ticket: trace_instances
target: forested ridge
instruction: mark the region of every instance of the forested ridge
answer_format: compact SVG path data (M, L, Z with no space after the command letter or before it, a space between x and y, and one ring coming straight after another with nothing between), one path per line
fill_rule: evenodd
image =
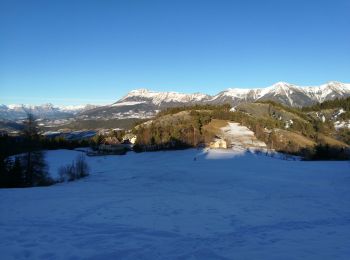
M226 120L239 123L253 131L258 139L265 142L269 148L274 149L281 152L299 155L312 159L345 159L348 155L348 145L350 144L348 136L349 129L344 129L336 131L332 121L318 118L309 113L319 111L323 108L327 107L338 108L344 106L344 110L349 108L343 104L348 104L349 99L344 100L335 100L327 103L321 107L316 106L305 109L291 108L271 101L261 102L267 110L267 116L258 116L248 113L239 110L239 106L234 112L229 104L219 105L200 105L169 108L160 112L154 119L138 126L133 129L134 133L138 136L136 149L141 150L178 149L176 148L204 146L213 139L214 135L204 130L204 126L208 124L214 119ZM304 137L315 144L311 147L307 147L300 145L299 140L295 140L295 135ZM285 121L281 120L282 115L293 116L292 123L287 127ZM283 138L280 137L283 132ZM287 133L291 133L290 137Z

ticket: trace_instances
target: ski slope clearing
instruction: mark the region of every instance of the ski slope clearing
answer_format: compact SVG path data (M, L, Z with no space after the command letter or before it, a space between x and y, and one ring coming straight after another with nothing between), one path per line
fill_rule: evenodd
M260 141L255 137L254 132L253 132L246 127L239 124L240 123L235 123L229 122L228 125L222 128L221 129L224 139L228 140L230 144L241 147L248 148L252 147L253 148L266 148L266 144L264 142Z
M0 245L1 259L349 259L350 253L350 162L317 162L287 161L239 151L215 150L204 151L196 150L136 153L130 153L123 156L87 157L92 170L91 176L75 182L65 183L43 188L0 189ZM75 151L59 150L46 152L52 175L61 163L70 163L79 152Z

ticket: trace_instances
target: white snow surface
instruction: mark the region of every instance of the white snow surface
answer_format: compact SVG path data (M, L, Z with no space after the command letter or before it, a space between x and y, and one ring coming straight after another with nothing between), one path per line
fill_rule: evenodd
M87 157L93 174L79 181L46 187L0 190L0 245L1 259L349 259L350 251L350 166L349 162L320 162L286 161L240 151L220 150L193 150L141 153L129 153L124 156ZM52 175L59 165L71 162L79 151L56 150L46 152Z
M112 107L123 106L131 106L140 104L145 103L144 101L140 102L134 101L130 101L126 102L128 101L125 102L115 103L111 105Z
M334 125L335 129L340 130L338 129L345 128L349 128L350 130L350 120L346 120L348 121L338 121L334 122Z
M176 102L187 102L202 101L206 99L210 96L201 93L187 94L175 92L160 92L152 91L145 89L137 89L139 90L134 90L130 92L123 98L119 101L117 102L128 102L129 99L137 97L138 98L144 98L149 99L153 102L152 103L156 105L160 105L161 103Z
M233 123L229 122L227 126L221 128L222 134L223 132L223 137L224 139L229 141L229 145L230 144L236 147L243 147L248 148L252 147L257 148L266 148L266 144L264 142L260 141L255 137L254 132L253 132L245 126L243 126L238 123Z
M274 96L279 95L284 95L288 98L290 105L293 105L293 100L289 95L299 91L300 91L313 100L318 101L316 102L321 102L325 101L328 96L332 93L336 93L340 95L350 94L350 84L333 81L328 82L319 86L299 86L285 82L278 82L267 88L253 89L251 90L256 94L254 95L257 99L269 94Z

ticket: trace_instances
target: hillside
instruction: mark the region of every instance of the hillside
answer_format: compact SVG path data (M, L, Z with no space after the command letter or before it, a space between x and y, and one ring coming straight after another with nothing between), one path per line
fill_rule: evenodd
M349 145L348 140L335 128L332 121L314 118L310 113L298 109L286 107L280 104L268 101L261 103L245 103L235 107L235 111L231 110L229 105L219 106L211 106L211 105L171 108L160 112L157 117L135 128L134 131L138 136L137 147L143 150L153 150L186 147L195 147L199 145L208 145L216 136L226 140L231 140L227 145L232 146L237 145L238 137L230 137L223 135L224 128L230 126L231 123L240 125L248 128L248 130L254 132L254 137L251 137L251 142L254 143L253 139L257 139L261 142L265 143L268 148L287 153L301 155L307 158L316 158L318 153L318 149L326 149L330 159L336 157L347 158ZM239 135L238 130L235 135Z
M302 111L306 112L309 115L313 116L314 118L319 120L332 122L337 130L350 129L350 98L343 99L338 99L326 101L322 103L307 107L302 108Z
M349 140L341 136L344 133L350 132L350 128L346 126L348 122L348 115L350 112L350 98L344 99L336 99L331 101L327 101L319 104L308 107L304 107L300 109L286 107L280 104L269 101L261 103L250 103L242 104L236 107L236 110L243 112L258 118L273 118L281 122L284 129L301 132L304 136L315 136L324 142L332 145L336 143L339 147L345 144L340 143L333 139L338 139L338 141L347 143L349 145ZM328 138L321 138L326 135ZM324 141L326 139L329 141Z

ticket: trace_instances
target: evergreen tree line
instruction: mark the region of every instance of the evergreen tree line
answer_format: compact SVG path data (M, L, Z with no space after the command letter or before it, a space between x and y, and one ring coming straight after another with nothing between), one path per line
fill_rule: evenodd
M344 113L340 114L338 117L338 119L343 120L349 120L350 118L350 97L346 98L340 99L339 98L332 100L325 101L321 103L316 104L308 107L304 107L300 110L304 111L302 112L318 111L326 109L335 109L342 108L344 111Z
M0 156L0 187L19 187L42 186L53 184L53 180L49 177L43 153L39 149L39 145L38 140L39 136L38 131L38 127L32 114L28 114L28 118L24 123L24 129L21 137L17 139L15 143L10 143L11 139L6 139L6 137L2 137ZM12 151L19 151L19 149L23 149L22 154L17 156L13 159L8 157Z
M229 104L216 105L206 104L198 104L194 105L188 106L183 106L167 108L161 111L157 114L156 118L162 117L162 116L175 114L184 111L201 111L205 110L212 111L230 111L230 110L232 106Z
M33 186L47 186L53 184L54 182L49 176L47 171L47 167L43 153L39 151L32 151L20 156L16 156L15 159L11 159L7 158L0 161L0 188L32 187Z
M302 108L301 111L309 112L312 111L319 111L325 109L329 109L342 108L346 111L350 111L350 97L346 98L339 99L339 98L333 100L323 101L325 102L315 104L311 106L305 107Z
M138 127L137 132L137 142L133 149L136 151L150 151L154 150L175 149L179 149L197 146L201 141L202 135L201 137L200 131L194 122L192 123L184 120L174 125L169 124L167 125L163 125L152 123L147 126L142 126Z
M43 149L74 148L87 145L87 141L68 141L60 138L52 139L46 138L39 135L39 129L34 117L28 113L28 117L24 124L22 135L14 137L5 135L0 137L0 187L3 188L28 187L37 186L45 186L54 184L56 182L48 175L48 168L46 164Z

